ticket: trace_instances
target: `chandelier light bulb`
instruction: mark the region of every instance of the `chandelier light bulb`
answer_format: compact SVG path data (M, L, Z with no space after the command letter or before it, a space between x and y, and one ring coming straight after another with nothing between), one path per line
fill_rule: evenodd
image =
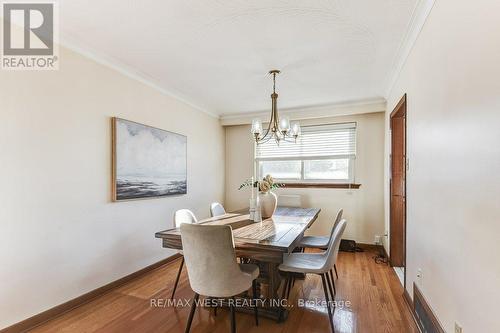
M262 132L262 123L260 119L253 119L252 124L251 133L255 135L256 134L261 134Z
M290 129L290 121L288 117L282 117L279 122L279 126L280 130L281 131L285 133L289 131Z
M297 136L301 134L301 128L299 122L293 122L291 125L291 133L289 133L293 136Z

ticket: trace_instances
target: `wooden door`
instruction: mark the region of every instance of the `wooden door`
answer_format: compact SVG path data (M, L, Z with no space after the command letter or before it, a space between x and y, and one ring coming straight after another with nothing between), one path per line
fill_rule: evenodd
M406 94L398 104L391 114L390 123L391 121L391 171L390 194L390 262L392 266L405 267L406 231L406 131Z

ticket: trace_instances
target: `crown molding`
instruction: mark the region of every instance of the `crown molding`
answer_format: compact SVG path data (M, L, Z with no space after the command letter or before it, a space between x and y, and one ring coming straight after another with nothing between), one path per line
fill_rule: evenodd
M281 115L286 115L293 120L299 120L325 118L329 117L380 112L386 112L386 100L383 98L377 97L375 98L365 99L328 104L324 105L297 107L281 109L279 111ZM220 120L222 126L227 126L249 124L256 118L261 118L264 122L270 116L270 110L262 111L243 113L221 115Z
M387 86L385 93L385 98L387 99L392 90L411 51L418 38L419 35L434 5L435 0L418 0L413 11L406 33L399 47L395 57L391 71L390 71L386 80Z
M224 114L220 115L213 111L202 107L191 101L180 93L163 87L157 80L146 74L107 55L98 53L87 45L83 45L67 34L62 34L60 45L74 52L112 69L130 78L140 82L203 113L220 120L223 126L251 123L252 118L269 116L267 111L238 114ZM373 98L369 99L317 106L297 107L279 110L283 114L287 114L293 119L307 119L385 111L385 98ZM389 96L412 49L436 0L418 0L413 11L406 33L399 47L391 70L386 79L386 86L385 97Z
M100 54L87 45L83 45L67 34L61 34L60 45L80 55L90 59L100 64L110 68L132 79L140 82L156 90L161 93L179 101L198 111L202 112L219 120L219 115L192 102L181 94L164 88L153 78L139 71L131 66L127 65L108 55Z

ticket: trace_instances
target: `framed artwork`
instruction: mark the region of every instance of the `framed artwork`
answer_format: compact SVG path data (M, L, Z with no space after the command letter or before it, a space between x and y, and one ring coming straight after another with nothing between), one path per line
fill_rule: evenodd
M187 137L183 135L122 119L112 117L112 197L113 201L149 198L183 194L187 194Z

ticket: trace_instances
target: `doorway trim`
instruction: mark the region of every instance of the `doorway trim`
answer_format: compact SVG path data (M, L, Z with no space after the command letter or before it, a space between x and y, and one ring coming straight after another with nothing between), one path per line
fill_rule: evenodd
M391 266L404 267L404 282L403 284L406 288L406 247L407 203L406 187L407 174L407 133L407 96L405 93L391 113L389 118L390 130L390 142L391 146L390 151L390 168L389 201L390 206L389 213L389 218L390 256L389 261ZM394 177L393 162L394 149L395 145L393 134L393 126L396 123L394 119L403 119L397 126L404 125L398 129L402 131L402 136L401 141L395 143L403 145L402 154L402 175L398 176L402 178L401 199L403 203L403 208L401 214L402 220L401 231L393 232L392 227L394 222L393 219L393 209L395 204L393 201L393 179ZM396 250L403 252L396 255L393 254Z

